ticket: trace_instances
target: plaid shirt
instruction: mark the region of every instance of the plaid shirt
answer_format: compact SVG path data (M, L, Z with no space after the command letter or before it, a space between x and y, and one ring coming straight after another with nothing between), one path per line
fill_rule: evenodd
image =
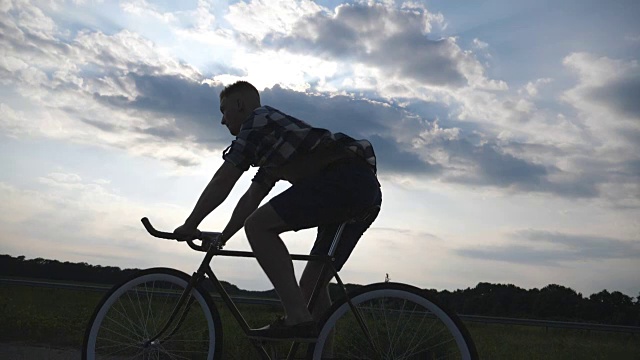
M336 141L366 160L375 172L376 166L376 158L371 143L366 140L356 140L342 133L333 134L325 129L315 128L303 121L283 113L269 106L264 106L255 110L252 115L243 124L236 138L223 154L223 159L230 162L245 172L251 166L259 166L260 169L253 180L262 182L270 188L280 179L271 178L265 169L282 166L299 154L311 153L317 146L326 142Z

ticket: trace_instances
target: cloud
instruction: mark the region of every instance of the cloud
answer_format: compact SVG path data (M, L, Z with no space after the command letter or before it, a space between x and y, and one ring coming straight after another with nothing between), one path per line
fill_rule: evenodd
M122 1L120 5L124 12L132 14L139 16L146 16L154 18L160 21L168 24L177 21L176 17L173 13L167 12L162 12L158 10L151 4L150 4L145 0Z
M538 265L561 266L567 262L584 261L595 261L615 259L640 259L640 238L626 240L602 236L586 235L527 229L513 232L510 236L514 243L498 246L486 246L482 248L460 249L456 251L460 256L488 260Z
M73 35L59 29L53 20L45 14L46 8L38 8L27 1L13 6L3 17L2 27L7 29L0 41L0 46L9 55L0 60L0 72L3 84L13 86L11 105L1 104L0 109L3 115L0 124L3 132L16 136L43 136L102 146L110 146L125 149L135 154L155 157L190 166L198 163L201 156L206 156L209 149L196 147L197 142L189 141L185 144L177 136L183 131L204 135L200 142L213 141L197 125L205 122L203 113L196 113L193 109L205 111L203 106L193 106L202 99L192 95L204 93L209 86L198 87L202 77L194 68L166 55L151 42L137 34L124 30L109 36L98 31L80 30ZM179 79L192 87L179 86L171 89L171 79ZM188 119L181 128L176 127L173 116ZM189 94L177 94L174 89L188 90ZM171 143L162 142L171 136L175 140Z
M640 177L636 172L625 170L629 164L634 164L640 161L640 110L637 99L640 95L640 66L637 60L619 60L582 52L571 54L563 59L563 64L577 75L577 84L562 94L562 99L577 111L577 117L583 128L583 133L588 135L589 142L585 148L585 154L598 159L598 163L584 161L581 156L575 156L583 164L589 164L589 168L584 168L584 173L593 177L600 176L602 187L607 189L606 195L616 206L640 208Z
M404 121L411 122L409 113L401 108L387 103L349 96L312 95L275 87L271 89L267 89L261 94L265 104L270 104L295 117L301 118L315 126L329 129L334 132L343 132L355 138L366 138L372 142L378 158L380 171L396 172L406 174L435 174L439 171L440 166L420 156L418 152L408 144L399 139L398 131L409 131L398 124Z
M537 96L539 91L539 88L543 86L552 82L553 82L553 79L549 78L543 78L530 82L528 82L523 88L518 91L520 94L525 93L530 96L533 97Z
M372 67L380 71L387 82L400 81L416 86L448 87L455 88L470 85L495 86L502 87L502 84L492 84L485 78L483 68L471 52L462 50L458 45L455 38L439 38L429 35L434 26L442 26L443 18L441 14L433 14L424 7L396 7L379 3L338 5L333 13L326 11L318 11L300 18L288 32L270 32L260 43L262 47L283 49L295 53L312 53L322 58L339 59L346 64L359 63Z
M254 0L247 2L241 1L229 6L229 10L225 18L234 29L241 37L254 39L256 41L261 41L267 34L276 33L286 33L290 32L295 23L302 17L322 11L324 9L313 1L305 0L300 1L280 0Z
M602 86L591 89L587 92L587 99L594 101L610 108L616 112L622 114L638 121L640 125L640 100L640 67L636 67L636 71L627 77L616 79L607 83Z
M490 142L474 145L466 138L446 142L444 146L451 158L450 163L453 170L446 173L445 181L475 186L490 186L502 188L514 192L530 192L547 193L569 198L591 198L599 195L596 178L574 176L572 173L563 171L554 166L532 162L515 156L508 153L495 142Z
M597 129L605 127L612 128L629 125L629 121L640 127L640 110L637 99L640 94L640 66L637 60L626 61L604 57L597 57L588 53L573 53L563 59L564 65L575 72L578 76L578 85L564 93L564 100L584 113L594 112L596 116L606 115L606 119L592 119L589 125Z
M615 185L637 194L638 173L621 171L621 167L636 163L638 158L628 154L626 146L608 154L604 163L586 163L582 158L601 154L592 148L589 128L578 120L540 108L538 88L552 81L545 78L528 82L519 95L487 90L478 81L490 82L472 52L462 50L453 39L432 39L433 27L442 26L444 19L422 7L396 7L380 4L341 5L332 12L308 2L274 4L274 9L266 10L266 2L254 1L232 5L227 21L237 30L247 31L238 15L243 9L253 21L266 14L253 36L266 49L254 48L244 62L234 63L233 75L223 68L208 80L192 66L164 53L160 47L139 34L124 30L108 35L98 31L81 30L66 34L44 11L24 2L8 11L2 21L7 34L0 42L8 55L0 59L0 73L3 84L12 85L26 107L7 102L0 105L2 131L13 136L43 136L123 149L135 155L151 156L182 167L199 165L204 157L216 156L231 141L228 133L219 124L217 95L224 84L242 78L259 80L264 102L318 126L374 141L382 175L400 174L468 186L494 187L515 192L539 192L571 198L605 196L618 199L624 194ZM612 113L626 114L617 131L631 144L640 134L628 119L638 108L632 100L637 83L633 76L638 64L581 54L566 57L565 64L579 73L579 84L565 93L566 102L587 113L592 102ZM254 75L258 69L247 65L265 60L271 65L295 51L306 51L293 60L305 66L295 67L279 86L280 71L260 71L265 77ZM339 78L350 81L352 93L318 89L339 86ZM330 35L330 31L338 31L355 42L348 47ZM28 13L40 22L18 22L21 12ZM416 93L429 97L430 101L416 100ZM195 11L210 12L203 2ZM633 202L625 201L619 206L635 206ZM331 60L317 60L323 54ZM280 7L286 14L278 17ZM301 32L306 25L311 32Z
M221 146L221 141L220 131L211 131L219 124L220 116L218 112L218 94L222 89L221 85L214 86L175 75L157 75L129 73L127 77L131 82L137 94L134 98L129 99L121 95L103 95L99 93L94 93L94 99L99 102L116 110L131 110L157 114L162 117L169 117L175 119L175 123L170 127L151 126L142 130L146 133L168 140L178 141L180 134L197 137L196 141L202 143L215 141L217 146Z

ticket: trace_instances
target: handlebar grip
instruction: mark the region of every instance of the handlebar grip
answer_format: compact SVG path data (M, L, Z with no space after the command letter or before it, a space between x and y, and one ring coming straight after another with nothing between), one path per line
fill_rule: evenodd
M174 240L178 240L177 236L173 233L163 232L156 230L151 224L148 218L144 216L144 218L140 219L146 229L152 236L165 239Z

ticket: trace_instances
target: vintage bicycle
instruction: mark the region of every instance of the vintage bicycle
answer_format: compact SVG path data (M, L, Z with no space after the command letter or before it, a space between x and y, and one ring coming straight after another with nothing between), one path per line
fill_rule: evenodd
M177 270L168 268L154 268L143 270L114 287L103 297L92 316L86 331L82 351L82 359L226 359L222 345L223 330L218 310L207 288L213 287L255 349L255 358L272 359L277 357L270 346L273 342L289 341L290 347L286 359L293 359L301 353L308 359L458 359L470 360L479 358L475 346L466 328L456 315L442 306L428 293L416 287L405 284L388 282L365 285L349 293L333 264L333 256L345 226L350 222L363 220L368 216L375 216L380 207L369 208L363 215L343 223L338 227L328 254L323 256L292 254L292 260L318 261L323 264L321 279L327 270L342 290L342 298L334 300L332 306L318 323L319 335L314 341L302 342L289 339L265 339L252 336L252 330L236 305L216 276L210 264L214 256L255 257L251 252L223 250L219 242L219 233L201 232L199 238L186 241L191 248L206 254L197 271L191 276ZM159 238L177 240L175 234L157 231L145 217L142 221L149 234ZM307 306L312 310L322 285L318 280Z

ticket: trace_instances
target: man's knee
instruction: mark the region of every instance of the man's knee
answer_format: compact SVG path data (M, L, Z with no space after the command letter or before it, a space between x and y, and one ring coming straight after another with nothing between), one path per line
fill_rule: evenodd
M289 229L288 225L284 222L270 204L267 203L252 213L245 221L244 226L245 232L250 242L257 236L267 233L272 233L277 235Z

